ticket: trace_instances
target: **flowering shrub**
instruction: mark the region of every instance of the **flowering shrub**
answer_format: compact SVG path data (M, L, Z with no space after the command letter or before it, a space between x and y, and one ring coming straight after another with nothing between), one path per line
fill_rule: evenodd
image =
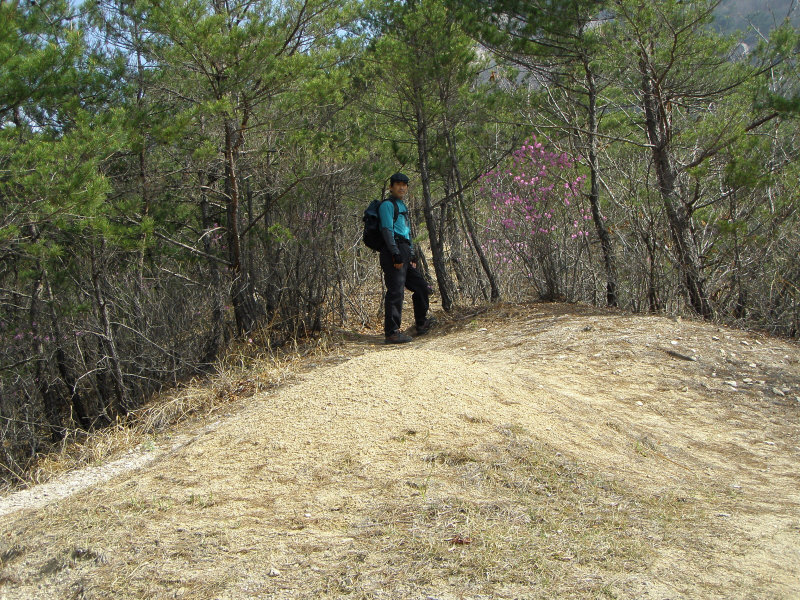
M576 174L574 161L566 154L550 152L534 136L527 140L514 152L506 163L482 175L479 181L479 193L485 199L489 210L484 230L486 235L485 252L494 261L499 275L513 279L515 275L522 275L536 287L541 297L551 299L564 296L564 279L571 259L579 253L576 242L588 239L591 214L588 209L581 207L582 185L586 176Z

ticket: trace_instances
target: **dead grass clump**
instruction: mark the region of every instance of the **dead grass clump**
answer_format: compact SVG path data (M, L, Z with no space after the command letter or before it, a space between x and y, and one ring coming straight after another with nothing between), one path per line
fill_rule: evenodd
M465 586L472 594L502 594L518 588L527 590L525 598L582 598L608 593L608 573L645 571L657 540L663 538L663 528L678 518L688 518L685 505L643 495L606 478L530 439L513 436L461 449L440 449L419 458L432 469L425 485L405 486L421 491L410 500L393 500L390 495L368 518L382 531L380 537L364 530L354 535L366 544L380 542L381 564L349 563L345 588L367 594L370 590L358 587L361 581L390 586L397 575L391 565L403 564L402 581L420 591L455 585Z
M424 462L449 465L462 465L475 462L479 460L468 452L461 450L443 450L424 457Z
M63 473L89 465L101 463L113 456L128 450L132 450L144 441L144 437L138 430L125 425L127 424L120 420L105 428L89 433L73 431L62 441L60 451L43 456L37 460L34 465L26 475L26 484L38 484L46 482Z

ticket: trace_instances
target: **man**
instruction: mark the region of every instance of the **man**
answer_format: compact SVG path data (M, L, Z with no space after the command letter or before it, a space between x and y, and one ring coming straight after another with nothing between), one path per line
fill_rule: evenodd
M381 203L379 210L380 223L384 244L380 251L380 262L386 287L384 329L387 343L409 343L413 338L400 332L401 319L405 287L412 291L412 301L417 335L428 333L434 321L426 316L429 308L429 289L426 281L417 269L416 255L411 239L407 207L403 201L408 192L409 177L402 173L396 173L390 177L389 197Z

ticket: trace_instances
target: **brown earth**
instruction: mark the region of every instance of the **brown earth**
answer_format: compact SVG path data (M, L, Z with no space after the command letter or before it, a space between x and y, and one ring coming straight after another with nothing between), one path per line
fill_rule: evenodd
M290 382L240 401L224 414L161 435L129 460L136 468L112 469L83 490L76 475L60 488L38 488L0 499L0 598L190 598L194 599L385 598L455 598L800 599L800 348L791 342L703 323L554 304L499 307L445 324L410 344L387 348L378 338L344 333L332 352L307 362Z

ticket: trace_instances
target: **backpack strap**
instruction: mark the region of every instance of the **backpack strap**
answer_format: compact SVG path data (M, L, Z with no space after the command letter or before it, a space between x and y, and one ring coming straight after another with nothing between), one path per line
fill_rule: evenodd
M383 202L387 201L391 201L393 205L394 210L394 214L393 223L397 223L396 222L399 217L399 208L395 199L392 195L388 198L384 198Z

